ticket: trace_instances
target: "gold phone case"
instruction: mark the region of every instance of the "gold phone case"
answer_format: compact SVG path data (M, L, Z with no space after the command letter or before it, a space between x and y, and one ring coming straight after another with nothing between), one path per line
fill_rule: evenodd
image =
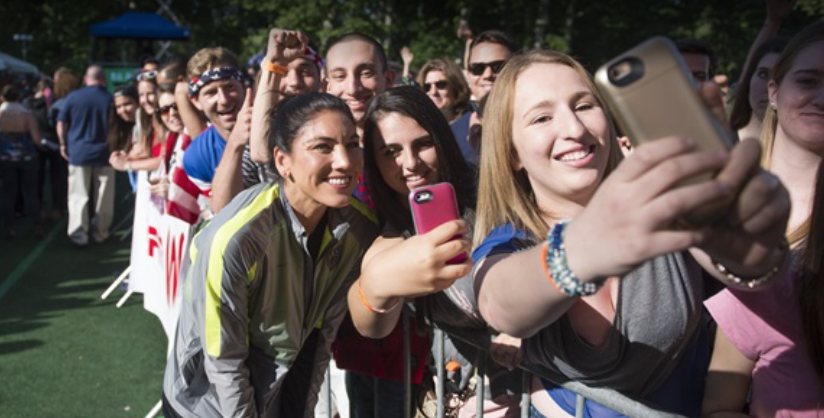
M731 142L724 128L705 105L684 61L676 47L669 39L655 36L600 67L595 76L595 83L601 91L620 128L635 146L664 137L678 135L693 138L702 150L727 149L731 147ZM728 200L691 213L687 221L694 224L702 224L722 216ZM707 179L712 174L705 174L684 179L680 184L684 185Z

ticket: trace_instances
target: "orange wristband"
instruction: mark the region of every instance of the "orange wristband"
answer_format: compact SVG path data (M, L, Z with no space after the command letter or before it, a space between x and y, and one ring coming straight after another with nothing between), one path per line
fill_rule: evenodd
M384 314L395 309L401 304L400 299L394 304L388 308L384 309L379 309L372 306L367 300L363 292L360 279L357 280L359 297L362 303L366 308L372 312L379 314Z
M557 284L549 271L547 263L547 259L549 243L545 242L542 247L541 255L541 259L543 270L548 280L557 291L563 294L565 294Z
M277 64L273 62L262 62L262 68L267 71L272 72L276 74L282 75L286 75L288 72L288 68L284 66Z

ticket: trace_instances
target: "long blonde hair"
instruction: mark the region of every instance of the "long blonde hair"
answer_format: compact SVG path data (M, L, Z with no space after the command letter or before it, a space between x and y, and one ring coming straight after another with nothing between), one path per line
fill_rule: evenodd
M509 60L497 79L487 101L483 120L481 153L479 167L479 185L474 239L476 247L497 226L508 223L519 229L540 237L546 234L548 227L543 219L544 214L537 204L532 187L524 170L515 171L512 164L516 157L513 142L513 113L516 82L521 73L534 64L555 64L570 67L580 75L596 98L609 123L609 139L611 143L605 177L618 165L622 158L611 116L589 73L574 59L559 52L540 49L535 49L515 56Z
M795 60L802 51L813 42L824 40L824 21L819 21L808 26L795 36L780 55L771 73L771 79L778 87L792 67ZM761 167L770 171L775 144L775 136L779 121L779 116L774 106L768 106L765 114L760 138L763 150L761 161ZM809 217L798 227L789 233L787 237L791 245L798 243L808 236L810 229L810 221Z

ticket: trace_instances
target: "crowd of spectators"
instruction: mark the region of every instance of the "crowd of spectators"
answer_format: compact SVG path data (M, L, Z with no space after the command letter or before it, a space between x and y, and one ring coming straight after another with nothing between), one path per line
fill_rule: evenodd
M623 416L590 399L580 405L564 381L613 389L662 411L689 416L813 417L824 411L824 76L824 22L814 22L791 38L775 38L793 3L768 0L768 19L749 51L741 77L734 82L717 76L712 46L692 39L675 42L696 89L734 142L725 152L700 151L691 138L664 138L640 146L621 132L590 74L573 57L545 49L522 50L505 31L459 29L464 57L435 57L414 70L414 51L404 46L402 73L396 74L382 45L369 34L349 33L327 41L323 53L300 29L270 29L264 51L245 65L234 53L220 46L203 48L189 57L145 58L131 83L108 87L103 67L90 64L81 79L65 67L27 89L8 83L0 93L0 194L6 239L18 239L18 217L29 220L34 238L44 238L44 223L67 217L67 237L79 248L108 240L113 217L116 173L146 171L152 197L163 202L164 211L192 225L192 263L185 273L180 316L163 381L163 413L169 417L321 416L328 407L344 418L412 416L432 386L432 329L438 325L490 336L489 353L449 337L451 414L474 417L478 395L487 416L518 416L521 390L531 394L530 417L568 417L582 406L589 417ZM409 194L443 183L454 191L457 217L426 233L417 233ZM708 226L683 221L704 204L727 200L726 215ZM486 392L474 394L470 379L483 363ZM334 406L317 397L323 385L334 394ZM705 180L684 187L681 178L706 173ZM526 388L520 367L536 372Z

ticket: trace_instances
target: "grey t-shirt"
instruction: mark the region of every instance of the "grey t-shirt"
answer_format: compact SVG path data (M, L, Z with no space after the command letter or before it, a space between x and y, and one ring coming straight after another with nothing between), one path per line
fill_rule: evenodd
M605 343L598 347L592 346L579 337L573 328L568 315L563 315L559 320L522 343L525 362L558 384L572 379L590 386L604 386L623 392L644 396L659 386L671 373L681 355L695 341L702 323L702 283L701 268L688 253L675 253L658 257L643 264L621 279L615 318L611 331Z

